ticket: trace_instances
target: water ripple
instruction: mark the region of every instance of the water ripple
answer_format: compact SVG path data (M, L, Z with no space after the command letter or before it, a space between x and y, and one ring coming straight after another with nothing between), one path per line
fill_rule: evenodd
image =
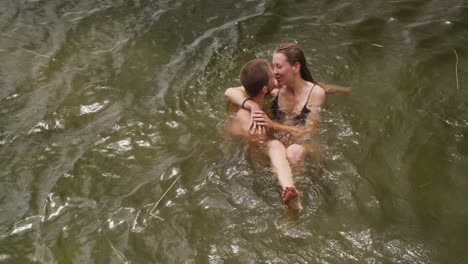
M465 260L466 180L467 132L465 89L455 90L453 46L460 55L459 72L460 84L465 83L466 9L461 1L377 1L371 2L325 1L219 1L211 3L204 1L35 1L3 2L0 18L0 166L0 201L4 212L0 217L0 262L24 263L35 262L106 263L116 261L116 251L122 252L131 263L229 262L250 263L380 263L455 263ZM241 143L221 144L226 109L222 96L225 88L239 85L239 68L251 58L270 58L275 46L283 41L295 41L303 46L315 78L328 82L354 86L353 95L345 97L329 96L315 142L320 146L322 157L320 164L310 164L297 181L305 210L298 214L289 214L280 200L281 192L269 167L251 163ZM179 179L150 216L149 212L176 178Z

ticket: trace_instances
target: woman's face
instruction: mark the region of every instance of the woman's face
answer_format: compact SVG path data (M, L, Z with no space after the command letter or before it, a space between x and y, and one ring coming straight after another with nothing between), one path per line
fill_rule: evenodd
M280 87L286 84L291 80L293 79L294 72L293 70L294 66L291 66L287 60L286 56L282 53L275 52L273 56L273 70L276 81L277 80L279 87Z

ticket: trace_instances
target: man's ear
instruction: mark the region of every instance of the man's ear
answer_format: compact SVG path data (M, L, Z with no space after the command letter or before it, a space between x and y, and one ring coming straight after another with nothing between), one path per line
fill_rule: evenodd
M263 86L262 91L263 95L264 94L268 93L268 87L267 86Z

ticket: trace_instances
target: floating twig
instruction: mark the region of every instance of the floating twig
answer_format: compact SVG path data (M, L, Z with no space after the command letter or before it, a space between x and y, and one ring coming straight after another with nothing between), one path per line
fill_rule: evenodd
M114 246L105 233L104 234L110 246L114 252L117 256L120 262L126 264L128 263L128 261L124 254L114 247Z
M455 47L453 50L455 54L456 60L455 68L456 82L457 90L459 90L458 74L458 55L455 49Z
M175 179L175 180L169 187L161 197L156 203L150 211L149 214L150 215L154 216L153 212L157 207L162 200L172 188L178 180L179 180L181 176L180 176Z
M12 36L4 33L0 33L0 35L6 36L12 38L14 37Z
M433 182L431 180L427 182L419 186L418 185L418 189L421 189L431 184Z
M156 215L151 213L150 216L151 216L159 220L164 221L165 221L165 219L160 217Z
M49 68L49 66L44 64L38 63L32 63L35 65L41 66L42 67Z
M373 43L370 45L372 45L376 47L382 48L385 46L378 44Z
M24 48L20 48L37 56L39 56L49 58L51 58L51 56L40 54L31 50Z

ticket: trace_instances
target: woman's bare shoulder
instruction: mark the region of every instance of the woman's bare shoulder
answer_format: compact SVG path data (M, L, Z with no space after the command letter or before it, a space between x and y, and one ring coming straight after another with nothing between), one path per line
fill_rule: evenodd
M319 85L320 84L315 84L314 89L312 92L315 94L324 94L326 93L325 88Z
M323 104L324 104L326 97L326 92L324 88L317 84L313 88L311 96L309 98L308 104L309 104L313 106L320 106Z

